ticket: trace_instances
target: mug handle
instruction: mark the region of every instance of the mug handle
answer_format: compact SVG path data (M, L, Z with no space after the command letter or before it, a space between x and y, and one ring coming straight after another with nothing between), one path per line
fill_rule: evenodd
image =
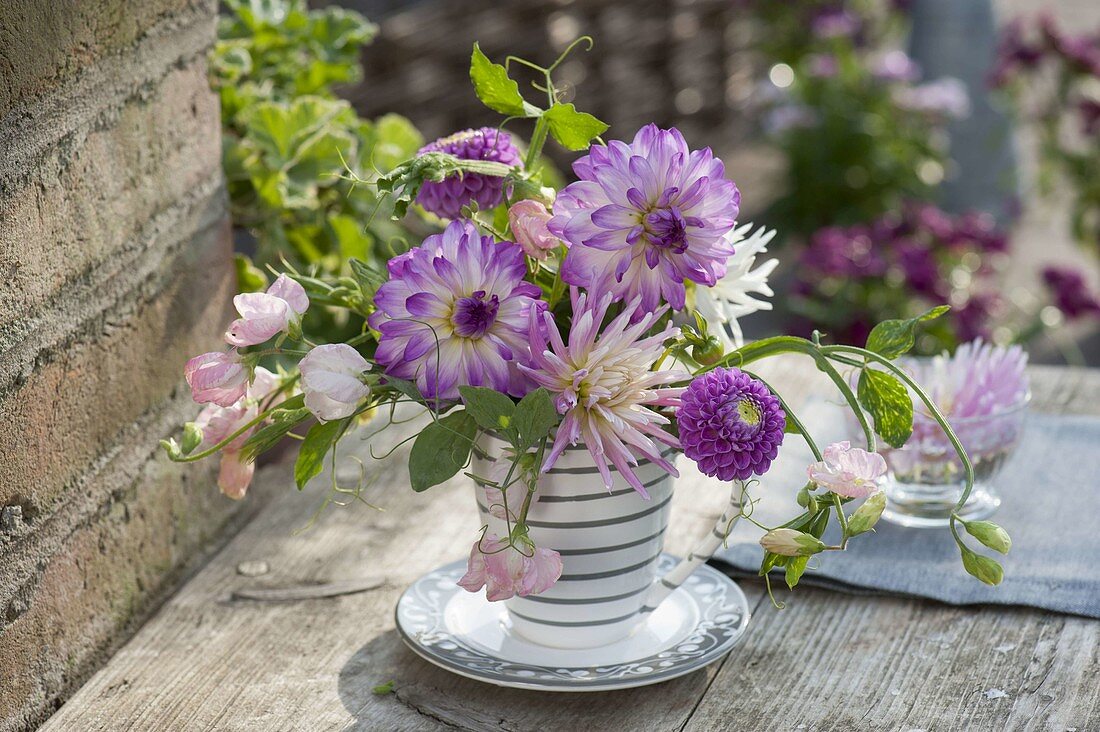
M730 499L725 509L711 530L693 549L686 557L664 575L655 580L650 588L640 612L644 614L651 613L702 564L709 560L730 534L741 514L742 508L741 497L742 493L734 482L731 487Z

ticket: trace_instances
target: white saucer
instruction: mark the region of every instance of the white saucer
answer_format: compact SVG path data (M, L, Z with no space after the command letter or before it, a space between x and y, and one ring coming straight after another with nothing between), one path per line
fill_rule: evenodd
M598 648L568 650L537 645L513 633L503 603L488 603L483 592L469 593L455 584L466 570L466 561L459 561L434 570L413 583L400 598L396 610L396 625L406 643L419 655L430 662L458 674L500 686L557 691L601 691L647 685L678 677L699 669L723 657L744 634L751 613L745 596L732 580L709 566L700 566L629 638ZM679 560L663 553L658 564L660 574L672 568Z

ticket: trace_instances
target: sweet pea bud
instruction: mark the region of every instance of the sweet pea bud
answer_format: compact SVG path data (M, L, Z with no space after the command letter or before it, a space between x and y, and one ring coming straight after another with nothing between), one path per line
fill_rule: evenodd
M181 448L182 454L187 455L194 451L201 443L204 436L202 428L193 422L187 422L184 427Z
M999 585L1003 578L1003 569L999 563L992 559L978 554L964 546L960 545L963 565L967 572L984 583L990 585Z
M816 514L820 509L817 499L810 492L810 486L807 484L800 489L796 497L797 504L806 509L811 516Z
M847 535L851 537L864 533L872 529L882 515L887 501L885 491L878 491L870 496L852 515L848 521Z
M173 460L176 460L181 457L180 447L174 438L169 438L167 439L163 439L159 441L160 446L165 450L169 458Z
M700 364L704 366L711 366L717 363L724 356L724 349L722 345L715 336L708 336L705 343L695 345L692 350L692 358Z
M1008 533L1000 526L990 521L974 521L964 523L965 530L985 546L1002 554L1007 554L1011 547L1011 539Z
M288 322L288 327L287 334L291 340L298 341L302 341L303 335L301 321L300 317L295 316L290 318Z
M775 554L788 557L803 556L809 556L820 552L825 549L825 544L819 539L810 534L788 528L781 528L770 531L761 538L759 543L766 550Z

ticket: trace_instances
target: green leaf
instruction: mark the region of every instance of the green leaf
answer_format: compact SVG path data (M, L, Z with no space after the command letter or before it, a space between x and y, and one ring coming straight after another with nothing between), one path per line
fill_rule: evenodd
M591 114L577 111L572 103L564 104L556 103L543 115L549 124L550 132L554 139L569 150L576 151L587 149L590 141L605 132L609 126Z
M295 409L276 411L273 416L273 421L254 432L242 446L241 451L243 456L254 461L258 455L272 448L286 436L293 429L312 417L311 411L303 407Z
M870 496L852 515L848 521L847 528L847 536L852 537L864 533L872 529L881 516L885 508L887 501L885 491L878 491Z
M861 373L857 390L858 401L873 418L875 431L890 445L896 448L902 447L912 433L913 421L913 407L911 398L905 386L891 374L865 367Z
M395 683L392 679L382 684L372 687L372 693L378 695L384 695L392 693L394 690Z
M985 546L1002 554L1007 554L1011 548L1011 539L1008 533L1000 526L990 521L972 521L963 523L967 532Z
M415 491L420 492L444 482L454 476L466 465L477 430L477 422L464 410L452 413L425 427L417 437L410 452L409 469L412 487Z
M387 114L373 120L371 132L364 147L364 166L369 167L374 166L384 172L388 172L402 162L414 156L424 144L423 136L409 120L397 114Z
M300 447L294 468L294 475L297 487L300 491L307 482L322 471L324 459L329 451L345 430L351 418L346 418L317 424L310 429Z
M915 343L915 330L918 324L937 319L949 310L949 306L943 305L931 309L923 314L914 318L907 319L887 320L880 323L873 328L867 339L866 348L888 358L893 359L909 351Z
M265 290L268 285L268 279L265 273L253 264L250 258L244 254L236 253L234 259L238 289L241 293L259 292Z
M962 562L966 571L973 576L988 585L999 585L1003 578L1003 569L997 561L979 554L960 544Z
M528 110L516 82L509 78L506 68L502 65L491 62L475 41L473 48L469 73L477 96L488 108L508 116L528 116Z
M785 580L788 588L792 590L796 587L808 564L809 557L803 556L789 558L785 572Z
M359 220L351 216L342 214L333 214L328 217L328 223L332 230L342 259L347 260L355 259L360 260L366 260L370 259L373 240Z
M386 376L384 385L390 387L414 401L422 404L426 404L425 399L414 382L391 376Z
M516 408L515 404L510 397L491 388L471 386L460 386L459 390L468 412L482 429L490 431L502 431L509 428Z
M528 450L549 435L550 431L558 424L560 417L547 390L541 387L525 395L518 404L513 417L513 423L518 432L519 438L516 447L521 452Z

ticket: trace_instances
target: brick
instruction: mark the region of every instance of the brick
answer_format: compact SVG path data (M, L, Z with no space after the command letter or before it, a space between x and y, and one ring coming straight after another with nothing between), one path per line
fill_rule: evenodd
M33 0L5 0L0 18L0 118L13 107L43 94L73 78L83 69L104 57L124 50L160 23L189 15L210 15L215 4L210 0L103 0L96 2L44 2Z
M44 720L108 655L123 637L128 636L186 573L187 569L198 565L212 548L212 543L245 520L259 504L255 495L243 503L234 503L220 495L212 482L216 463L182 466L159 459L149 461L137 480L127 487L102 486L98 489L113 495L86 524L77 527L53 556L42 561L18 608L8 607L8 612L22 611L0 634L0 732L30 728Z
M84 133L52 149L38 163L25 183L0 200L0 311L0 322L11 327L12 321L29 316L54 299L58 292L112 255L146 245L140 234L149 219L171 206L220 170L220 125L217 99L210 92L202 59L167 74L154 91L125 105L109 127Z
M0 505L20 504L26 517L39 515L111 445L124 427L180 388L182 368L188 357L218 346L228 315L227 304L235 285L231 267L228 224L220 223L183 242L158 277L121 298L119 307L84 326L87 331L52 354L17 388L0 397L0 465L4 466L5 480L0 483Z

